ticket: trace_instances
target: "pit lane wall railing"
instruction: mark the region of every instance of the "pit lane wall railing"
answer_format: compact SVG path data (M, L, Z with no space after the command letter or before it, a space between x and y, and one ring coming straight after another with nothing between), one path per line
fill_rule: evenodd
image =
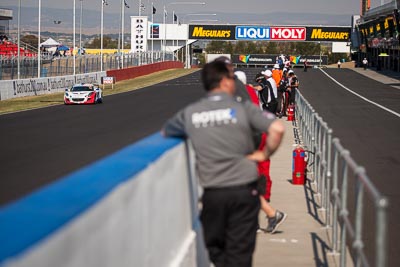
M55 182L15 202L0 208L0 267L9 267L38 266L45 267L64 266L85 267L90 266L103 267L116 266L120 267L143 266L209 266L202 238L197 206L198 194L196 181L193 174L193 154L186 143L178 139L166 138L157 133L148 137Z
M349 151L342 146L338 138L333 138L333 132L298 90L296 96L296 109L295 113L299 136L299 140L308 152L308 178L310 178L320 200L320 211L325 214L324 222L330 237L332 254L340 256L340 266L345 267L347 263L346 250L350 251L354 266L366 266L387 267L387 211L388 201L372 183L364 168L358 165L350 155ZM365 218L365 209L372 212L372 222ZM372 237L370 241L365 235Z

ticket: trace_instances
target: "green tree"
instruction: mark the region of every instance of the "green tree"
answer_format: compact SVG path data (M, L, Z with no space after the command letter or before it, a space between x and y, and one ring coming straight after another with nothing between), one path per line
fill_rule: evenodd
M233 42L229 41L225 42L225 50L227 54L233 54L234 48Z
M38 44L38 37L34 35L26 35L22 37L21 36L21 41L24 43L28 44L28 45L36 48L37 50Z
M348 55L345 53L329 53L328 58L328 64L334 64L338 62L340 60L342 61L344 58L347 62L348 58Z
M242 41L238 41L234 46L234 53L237 54L248 54L247 45L246 47L246 42Z
M118 40L114 40L110 37L108 36L103 36L103 48L106 49L114 49L118 48ZM98 49L101 48L101 40L99 37L95 37L92 42L87 44L86 47L89 48L94 48Z
M279 52L278 46L276 42L267 42L266 47L265 45L264 53L269 54L278 54Z
M320 47L318 43L304 42L295 42L294 45L294 50L295 54L300 55L319 55L320 51Z
M207 46L205 50L206 50L207 53L214 54L220 54L225 53L225 42L223 41L211 41Z
M246 42L247 48L247 54L258 54L259 50L257 46L256 42Z

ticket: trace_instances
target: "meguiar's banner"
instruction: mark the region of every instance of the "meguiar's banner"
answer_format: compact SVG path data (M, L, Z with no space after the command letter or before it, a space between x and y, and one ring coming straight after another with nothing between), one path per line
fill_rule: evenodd
M313 41L334 42L349 42L351 37L351 28L349 27L307 27L306 41Z
M200 39L221 40L235 40L235 26L227 25L189 25L189 39Z

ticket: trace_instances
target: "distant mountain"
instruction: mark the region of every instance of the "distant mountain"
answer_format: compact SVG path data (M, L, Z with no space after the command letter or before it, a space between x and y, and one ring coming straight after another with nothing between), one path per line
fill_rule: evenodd
M274 25L317 25L340 26L350 26L351 22L351 15L346 14L340 15L305 13L267 13L263 14L231 13L218 13L216 24L251 24ZM73 33L73 16L72 11L63 9L42 7L41 16L41 30L44 31L66 33ZM82 32L86 34L95 34L100 33L101 15L100 11L87 10L83 9ZM22 7L21 10L21 25L22 31L37 31L38 23L38 12L37 8ZM104 33L118 33L121 19L120 13L111 13L104 9ZM125 9L125 31L130 33L130 16L137 16L136 10L130 9ZM17 28L17 6L12 7L6 7L13 10L14 20L10 22L10 30ZM76 10L76 32L79 32L80 16L80 9ZM162 15L158 13L155 17L155 22L162 23ZM61 21L61 24L55 24L54 21Z

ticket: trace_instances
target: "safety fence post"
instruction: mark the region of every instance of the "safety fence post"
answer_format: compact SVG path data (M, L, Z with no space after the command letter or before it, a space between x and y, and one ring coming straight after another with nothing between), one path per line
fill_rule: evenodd
M364 168L357 165L351 156L349 151L342 147L338 138L333 138L333 132L303 96L298 92L296 96L297 105L296 112L296 119L303 143L308 151L308 167L312 164L311 170L312 179L308 176L315 188L315 195L320 196L321 211L325 211L325 228L332 229L329 233L331 242L331 255L335 256L340 255L339 262L342 267L346 266L347 260L351 260L355 266L372 266L387 267L387 211L388 201L371 182ZM373 229L364 229L367 225L363 219L363 210L366 205L365 193L374 201L373 211L375 215L375 255L367 255L375 260L375 265L371 264L364 251L365 241L362 233ZM347 248L348 240L352 244L351 248ZM349 185L349 181L355 184L355 188ZM347 256L349 250L352 257Z

